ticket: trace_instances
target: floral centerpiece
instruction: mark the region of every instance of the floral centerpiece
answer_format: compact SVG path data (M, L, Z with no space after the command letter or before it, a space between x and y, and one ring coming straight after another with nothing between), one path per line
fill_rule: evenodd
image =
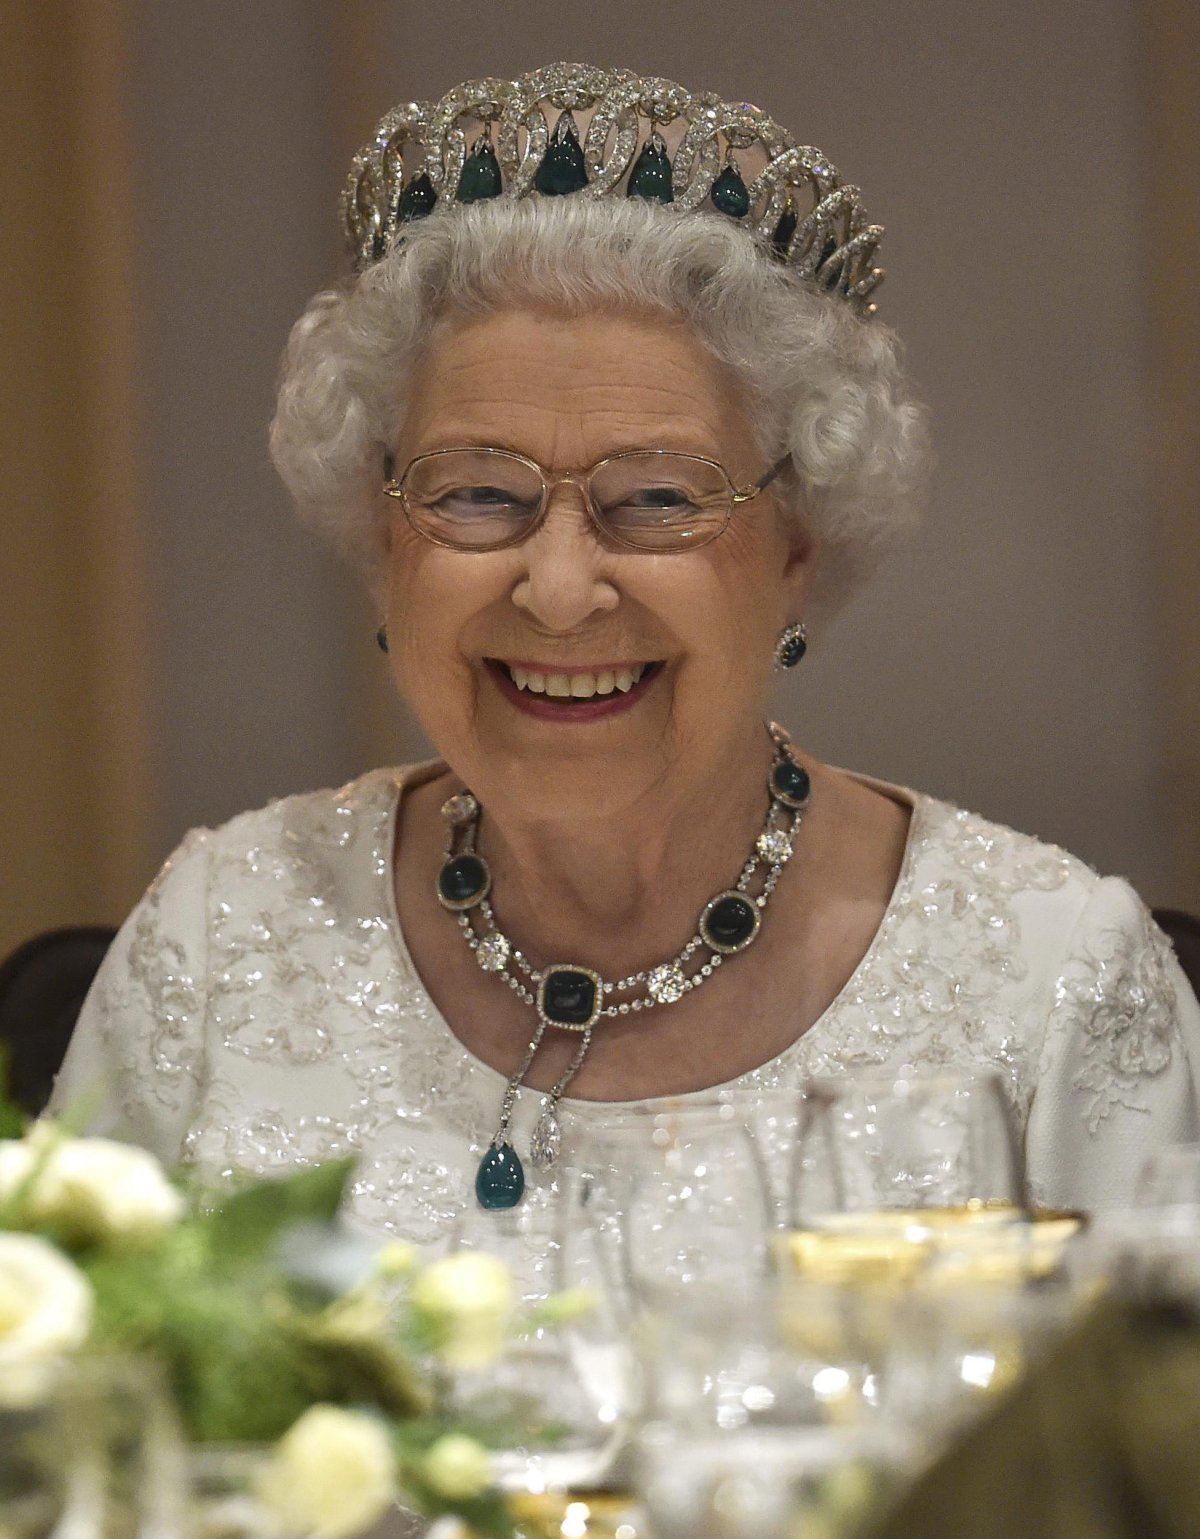
M164 1370L185 1437L196 1450L233 1444L262 1451L252 1475L254 1492L280 1535L340 1539L371 1526L398 1500L430 1515L457 1514L476 1532L508 1533L512 1524L492 1484L486 1430L445 1412L439 1388L456 1369L486 1366L516 1322L511 1274L496 1258L469 1251L427 1264L408 1245L386 1245L348 1287L327 1279L347 1268L322 1262L348 1253L333 1224L352 1165L333 1163L276 1179L250 1181L213 1199L195 1190L142 1149L72 1133L47 1120L25 1127L10 1107L0 1105L0 1393L27 1393L40 1364L104 1353L147 1355Z

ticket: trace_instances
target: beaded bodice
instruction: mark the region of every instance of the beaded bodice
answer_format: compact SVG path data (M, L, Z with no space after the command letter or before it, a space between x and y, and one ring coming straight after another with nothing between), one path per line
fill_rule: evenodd
M87 1005L55 1094L58 1107L108 1084L100 1125L217 1175L243 1167L265 1172L349 1154L359 1159L352 1195L353 1217L370 1229L428 1244L444 1241L472 1198L473 1175L491 1136L505 1079L465 1050L432 1002L415 971L397 918L392 881L394 821L403 784L436 769L373 772L338 791L292 797L189 836L122 929ZM914 808L901 874L877 935L850 980L822 1017L786 1051L733 1082L744 1091L788 1089L814 1073L980 1067L1001 1073L1025 1139L1034 1195L1056 1205L1104 1206L1128 1201L1135 1169L1150 1144L1197 1136L1190 1054L1200 1053L1200 1012L1161 933L1126 883L1096 875L1068 854L927 797L907 794ZM563 1132L630 1115L625 1105L565 1100ZM543 1097L522 1089L513 1114L513 1137L527 1142ZM529 1202L553 1201L555 1172L531 1170Z

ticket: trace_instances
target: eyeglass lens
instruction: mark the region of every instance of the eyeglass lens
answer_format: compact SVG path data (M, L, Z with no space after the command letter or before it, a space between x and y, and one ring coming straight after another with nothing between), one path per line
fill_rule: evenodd
M541 516L545 487L539 471L519 458L499 451L457 450L420 456L409 468L402 483L405 502L413 525L440 542L466 548L485 549L512 543ZM724 530L731 509L731 487L719 467L685 455L649 452L620 455L604 462L591 473L589 488L596 518L621 542L650 550L680 549L704 543Z

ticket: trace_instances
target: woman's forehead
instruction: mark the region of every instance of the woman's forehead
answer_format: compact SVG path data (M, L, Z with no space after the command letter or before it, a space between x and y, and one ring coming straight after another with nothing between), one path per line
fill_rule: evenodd
M403 437L407 445L422 450L478 441L535 453L530 440L572 441L610 453L622 448L663 447L704 454L740 440L741 411L737 392L725 370L684 326L664 320L611 316L566 318L507 312L439 328L420 362Z

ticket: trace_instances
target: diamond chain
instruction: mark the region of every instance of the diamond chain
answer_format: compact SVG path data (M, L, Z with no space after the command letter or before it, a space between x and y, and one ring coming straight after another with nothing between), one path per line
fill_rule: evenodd
M677 1002L709 980L723 961L722 954L708 946L700 933L694 933L674 957L614 981L602 979L600 987L604 999L644 988L644 996L604 1004L599 1016L611 1019ZM456 916L465 940L481 969L497 976L527 1005L537 1007L536 990L544 975L502 931L490 902L486 899ZM772 797L761 832L732 890L750 897L756 874L765 867L761 888L751 899L761 915L766 909L793 850L806 808L787 808ZM481 813L478 803L468 791L450 799L443 808L448 825L444 852L448 858L461 838L461 853L475 852ZM774 725L772 733L781 756L791 746ZM701 948L708 953L690 974L684 968ZM474 917L476 908L484 924L478 929Z
M582 1030L578 1047L554 1086L544 1094L542 1110L533 1133L529 1154L537 1166L549 1166L556 1159L561 1142L556 1106L586 1058L596 1022L676 1003L709 980L726 957L751 945L785 865L790 860L808 804L810 788L807 774L793 757L788 734L773 722L767 727L776 749L767 814L761 831L732 889L723 889L704 906L697 930L674 957L611 982L588 970L576 970L593 988L591 1018L577 1027L568 1017L553 1017L542 987L552 975L572 972L561 963L538 969L500 928L488 898L491 877L476 848L482 809L468 790L451 797L442 808L446 826L443 872L467 883L443 889L439 876L439 899L455 912L460 930L481 969L497 977L538 1014L536 1027L518 1067L509 1079L502 1098L498 1127L476 1183L486 1180L488 1161L511 1147L509 1130L517 1095L550 1025ZM516 1202L525 1183L519 1159L513 1150L517 1174ZM692 972L685 970L700 951L706 952ZM613 997L643 990L630 1000ZM727 915L718 925L721 906Z

